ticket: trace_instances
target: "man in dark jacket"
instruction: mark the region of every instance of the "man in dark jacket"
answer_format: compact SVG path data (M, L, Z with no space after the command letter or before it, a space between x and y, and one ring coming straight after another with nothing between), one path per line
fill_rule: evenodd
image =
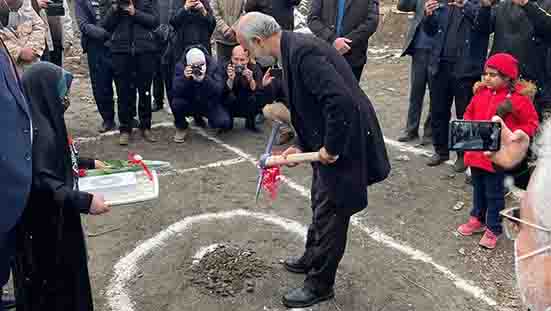
M175 15L170 18L170 24L174 30L175 35L170 41L166 52L163 56L163 70L169 101L172 101L172 84L174 77L174 68L181 58L187 48L194 45L200 45L206 48L207 52L211 55L211 37L214 31L216 25L216 21L213 15L213 12L208 0L186 0L184 5L175 12Z
M120 135L119 140L119 145L128 145L132 130L131 122L132 118L130 107L135 105L136 88L139 94L139 114L141 134L146 141L153 142L157 140L151 132L151 88L156 62L151 60L157 59L158 48L153 32L159 25L157 9L152 0L134 0L128 5L114 4L103 21L102 25L104 29L111 33L110 49L112 54L116 89L119 98L118 109Z
M425 15L424 28L427 34L435 39L429 61L429 71L431 87L430 92L432 111L432 130L435 153L426 165L437 166L449 160L448 136L452 105L455 101L456 117L461 120L472 96L474 83L480 80L488 49L489 33L479 22L478 18L480 10L479 0L455 0L455 2L438 2L438 0L428 0L425 4ZM461 172L465 170L462 153L459 153L453 169L457 172Z
M275 57L281 61L292 122L297 134L299 145L286 150L283 155L305 152L319 152L320 162L312 164L313 171L312 196L313 221L309 228L305 253L300 259L290 258L284 264L289 271L307 274L304 286L292 291L283 297L283 303L289 308L299 308L311 306L334 296L333 288L339 263L344 254L350 217L367 207L367 186L386 178L390 169L382 133L374 110L369 99L360 88L350 67L342 56L331 46L311 35L282 31L274 18L255 12L246 14L239 24L237 35L240 44L255 55Z
M398 10L406 12L414 12L413 18L410 22L410 26L406 40L402 56L407 55L411 56L410 90L409 107L407 117L407 121L404 135L397 139L401 142L409 142L419 137L419 128L426 89L429 81L428 76L428 62L433 42L431 38L424 31L422 22L424 18L424 1L418 0L400 0L397 6ZM424 126L423 140L422 144L429 144L432 140L432 133L430 125L430 107L429 112L425 121Z
M367 60L367 51L369 38L374 34L378 26L379 20L379 0L313 0L311 6L311 10L308 16L308 26L315 35L332 44L339 53L344 56L352 68L352 70L358 81L360 81L362 72Z
M519 62L521 79L533 81L538 89L535 99L536 108L541 118L541 113L547 105L551 109L551 96L546 89L551 83L546 65L548 51L551 44L551 0L539 0L535 1L521 0L505 0L492 7L492 0L481 0L482 9L479 18L481 24L486 25L489 32L494 32L494 38L491 55L498 53L508 53L514 56Z
M0 124L3 143L0 147L0 168L2 172L3 179L1 196L3 201L0 211L0 311L4 311L4 303L2 299L3 292L2 288L7 284L10 274L10 263L15 253L15 229L27 204L32 178L32 129L30 109L25 96L17 74L16 68L4 44L0 38L0 86L0 115L5 116Z
M176 132L174 138L174 142L179 143L183 143L187 137L188 127L187 116L193 116L199 125L203 125L204 122L202 117L207 117L210 127L225 131L230 129L232 124L229 112L223 105L222 100L222 96L224 88L223 71L222 67L209 55L204 47L198 45L189 47L184 53L182 59L178 64L175 71L174 83L172 92L173 96L171 106L175 121Z
M294 8L300 4L301 0L248 0L245 5L245 12L260 12L270 16L274 17L279 24L283 30L294 31Z
M238 45L233 51L231 61L224 66L225 71L224 80L225 84L224 89L223 101L231 116L233 124L233 118L241 117L246 119L245 127L254 132L258 131L256 127L255 120L256 115L260 113L260 98L258 98L263 76L259 65L251 63L248 52L244 50L242 46Z

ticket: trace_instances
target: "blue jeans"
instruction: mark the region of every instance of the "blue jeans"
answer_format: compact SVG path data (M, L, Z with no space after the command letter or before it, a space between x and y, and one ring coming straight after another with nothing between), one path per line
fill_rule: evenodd
M179 98L170 102L171 109L175 120L175 127L179 129L184 129L188 128L188 123L185 118L188 116L199 117L207 117L210 128L221 129L231 129L232 125L232 120L229 112L221 103L217 102L212 103L206 102L192 102L183 98Z
M471 216L478 218L481 222L486 224L487 228L497 235L501 235L502 231L501 218L499 214L505 207L505 186L504 184L505 176L503 172L492 173L478 169L472 167L473 195L473 208L471 212Z
M8 232L0 234L0 311L4 311L3 303L2 301L3 287L7 284L9 280L11 267L10 268L10 263L13 258L15 254L15 228Z

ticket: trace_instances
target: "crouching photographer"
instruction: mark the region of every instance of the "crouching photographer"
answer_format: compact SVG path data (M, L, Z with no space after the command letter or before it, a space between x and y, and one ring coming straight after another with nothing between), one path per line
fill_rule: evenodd
M189 46L185 51L181 60L176 67L172 93L171 109L175 119L176 132L173 139L177 143L183 143L187 136L189 124L186 120L186 116L193 116L196 124L202 127L204 126L203 117L207 117L210 127L224 131L231 128L231 119L229 113L222 104L222 97L224 88L223 71L214 58L210 56L206 49L201 45Z
M250 62L249 54L240 45L233 49L231 60L225 67L225 82L224 103L230 114L232 119L232 128L233 126L233 118L246 118L245 127L254 132L258 131L255 124L255 116L260 113L260 104L258 99L257 101L258 90L261 86L262 72L259 66Z
M111 49L114 72L114 78L118 96L118 109L120 136L119 141L120 145L128 145L132 130L131 122L133 117L131 106L135 105L136 88L139 94L139 101L138 110L141 134L146 141L155 142L156 140L151 131L151 86L155 70L158 47L152 32L160 25L156 7L152 0L116 0L103 21L103 28L111 34Z

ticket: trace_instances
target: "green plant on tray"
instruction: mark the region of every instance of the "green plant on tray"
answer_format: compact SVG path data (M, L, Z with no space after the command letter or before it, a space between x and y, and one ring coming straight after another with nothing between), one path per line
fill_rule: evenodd
M129 172L135 172L143 170L142 166L134 164L127 160L106 160L102 161L107 165L107 168L101 169L95 169L87 170L79 175L83 177L101 176L120 173ZM144 160L143 162L152 170L165 168L170 166L170 163L161 161L152 161Z

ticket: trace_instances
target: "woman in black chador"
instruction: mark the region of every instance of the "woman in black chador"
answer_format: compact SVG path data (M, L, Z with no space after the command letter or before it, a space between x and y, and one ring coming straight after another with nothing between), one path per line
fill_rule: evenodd
M69 140L63 115L68 106L67 94L72 80L70 73L50 63L36 63L23 74L22 82L31 106L33 135L32 159L33 169L33 178L29 202L18 231L18 241L16 261L17 311L93 311L93 305L87 263L86 245L80 218L81 213L98 215L109 211L102 197L79 191L77 182L79 162L76 150ZM86 166L93 167L95 161L87 161Z

